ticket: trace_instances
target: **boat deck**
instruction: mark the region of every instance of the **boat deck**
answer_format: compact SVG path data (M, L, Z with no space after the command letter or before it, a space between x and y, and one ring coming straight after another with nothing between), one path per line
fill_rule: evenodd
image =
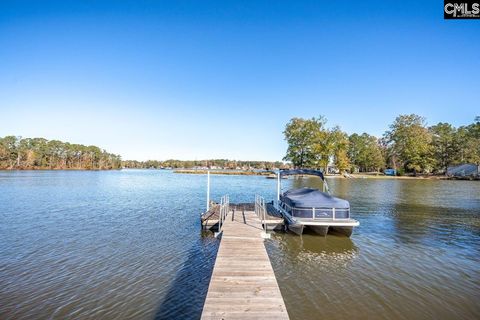
M287 311L264 244L262 224L254 211L245 210L239 211L235 210L229 213L222 227L221 241L202 314L202 319L289 319Z

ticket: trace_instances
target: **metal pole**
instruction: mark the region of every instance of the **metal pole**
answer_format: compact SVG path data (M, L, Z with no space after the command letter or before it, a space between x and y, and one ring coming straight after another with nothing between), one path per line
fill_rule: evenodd
M265 234L267 232L266 217L266 211L265 202L263 198L263 221L265 230Z
M280 182L281 184L280 179L280 170L278 170L277 177L277 201L281 200L280 199L280 188L281 190Z
M223 213L225 209L224 206L225 208L225 202L222 196L221 204L222 203L220 207L220 221L222 221L222 226L223 224Z
M260 210L260 215L259 220L260 218L262 225L263 223L263 201L261 197L260 200L260 206L261 212ZM263 225L262 226L263 228Z
M219 228L218 232L222 231L221 230L222 224L223 206L223 198L221 198L220 206L219 219Z
M207 171L207 203L206 208L207 206L207 211L209 210L210 200L210 171Z

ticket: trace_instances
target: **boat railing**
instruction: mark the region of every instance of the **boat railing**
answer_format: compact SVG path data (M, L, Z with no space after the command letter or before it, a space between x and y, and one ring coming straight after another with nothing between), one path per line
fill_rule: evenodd
M215 234L216 236L222 232L222 228L224 224L226 218L230 209L229 208L229 196L227 195L225 195L221 198L219 212L218 232Z
M258 195L256 195L255 198L255 212L258 217L260 220L265 233L267 232L266 216L267 212L267 211L264 198Z
M303 208L293 207L283 202L282 201L281 207L290 214L293 218L304 218L318 220L326 219L339 220L346 220L350 219L350 208L321 207Z

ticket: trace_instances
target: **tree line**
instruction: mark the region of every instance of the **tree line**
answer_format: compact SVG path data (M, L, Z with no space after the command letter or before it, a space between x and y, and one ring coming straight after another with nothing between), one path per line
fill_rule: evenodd
M432 126L427 126L425 118L415 114L397 116L382 137L376 137L367 133L349 135L338 126L329 128L324 117L306 119L293 117L286 125L284 135L289 147L283 160L290 163L262 161L239 161L224 159L198 160L185 161L172 159L163 161L152 160L146 161L122 160L120 156L109 153L97 147L40 138L25 138L10 136L0 138L0 169L94 169L147 168L196 168L240 169L244 170L286 168L292 167L301 168L315 168L327 171L328 166L332 164L341 171L352 172L380 171L386 168L394 168L400 173L408 172L415 173L444 173L449 166L466 163L480 164L480 117L476 117L471 124L458 127L442 122Z
M450 124L442 122L432 126L427 126L425 118L415 114L397 116L382 137L378 138L367 133L349 135L338 126L331 128L326 127L327 120L323 116L308 119L298 118L293 118L285 125L284 136L288 144L288 148L284 160L290 161L294 167L303 168L316 168L326 171L330 163L341 171L354 172L380 171L386 168L397 169L400 174L406 172L415 173L445 173L449 166L465 163L471 163L480 164L480 117L476 117L473 123L457 128Z
M42 138L24 138L13 136L7 136L0 139L0 169L88 169L92 170L101 169L118 169L122 167L121 156L109 153L95 146L87 146L79 144L73 144L56 140L49 140Z

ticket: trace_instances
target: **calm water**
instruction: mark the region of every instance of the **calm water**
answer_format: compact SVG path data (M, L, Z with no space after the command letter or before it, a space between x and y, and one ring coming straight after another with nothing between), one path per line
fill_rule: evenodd
M0 172L0 319L99 319L133 319L196 318L200 316L219 242L209 234L201 232L199 216L205 205L205 176L174 174L170 172L132 170L103 172L48 171ZM289 234L275 234L266 245L290 315L291 319L480 319L480 182L471 182L406 180L330 179L329 184L334 194L350 200L354 216L361 222L351 239L332 236L324 238L307 234L301 237ZM256 192L272 200L275 195L275 180L256 177L212 176L212 196L217 199L224 193L230 193L231 202L251 202ZM317 178L285 180L284 186L320 186Z

